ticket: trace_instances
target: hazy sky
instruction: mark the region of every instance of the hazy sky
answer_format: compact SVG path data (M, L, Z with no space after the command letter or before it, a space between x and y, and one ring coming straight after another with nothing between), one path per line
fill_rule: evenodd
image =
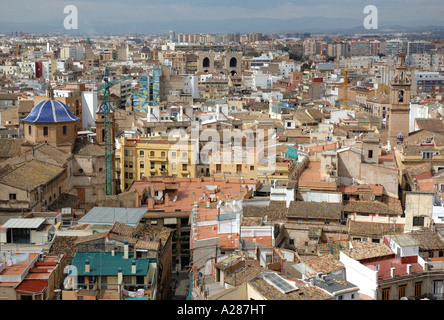
M398 25L409 26L444 25L444 0L375 0L371 1L357 0L279 0L275 1L255 0L161 0L76 0L72 1L58 0L0 0L0 32L21 27L25 32L56 31L64 32L63 21L67 15L62 11L66 5L75 5L78 10L78 32L104 32L108 30L136 31L145 32L147 28L154 32L175 29L179 32L191 32L196 29L206 32L224 32L237 28L239 32L249 32L251 28L269 28L273 26L277 29L285 28L287 22L288 31L299 28L317 26L325 28L342 27L340 28L361 26L366 15L363 11L366 5L375 5L378 10L378 18L380 26Z

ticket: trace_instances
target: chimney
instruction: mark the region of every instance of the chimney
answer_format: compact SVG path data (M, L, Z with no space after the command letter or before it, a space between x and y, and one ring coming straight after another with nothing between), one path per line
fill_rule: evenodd
M85 260L85 273L89 273L90 271L90 262L89 260Z
M118 285L118 289L119 295L121 290L121 285L123 281L123 274L122 269L120 266L118 269L118 279L117 281Z
M412 266L411 264L407 264L407 274L411 274Z
M123 258L126 259L128 259L128 253L129 249L128 240L125 240L124 243L124 254Z
M164 203L165 207L169 207L169 203L170 201L168 193L165 193L164 196Z
M390 269L390 274L393 279L395 276L395 269L396 268L392 267Z
M148 210L149 209L153 209L154 207L154 199L153 197L149 197L147 201Z
M136 265L136 260L132 260L131 271L134 275L136 272L136 268L137 270Z
M111 256L115 256L115 251L114 248L111 252Z

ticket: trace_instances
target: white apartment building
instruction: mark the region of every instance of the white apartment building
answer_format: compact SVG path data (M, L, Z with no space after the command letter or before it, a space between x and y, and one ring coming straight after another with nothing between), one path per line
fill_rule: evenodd
M198 75L184 75L184 93L189 94L194 98L199 98L198 81Z

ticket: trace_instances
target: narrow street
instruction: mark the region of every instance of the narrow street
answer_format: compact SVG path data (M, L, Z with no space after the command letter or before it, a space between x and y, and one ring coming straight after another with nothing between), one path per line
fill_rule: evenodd
M179 271L178 274L174 271L172 276L173 282L173 300L185 300L188 294L189 290L189 276L188 271L184 270L183 271Z

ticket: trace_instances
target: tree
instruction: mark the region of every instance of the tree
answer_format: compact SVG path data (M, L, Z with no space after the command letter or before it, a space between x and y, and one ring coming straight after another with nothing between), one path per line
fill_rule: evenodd
M306 62L301 66L301 70L302 72L306 71L308 71L312 68L310 68L311 62Z
M250 51L246 53L246 56L259 57L260 55L261 54L255 51Z

